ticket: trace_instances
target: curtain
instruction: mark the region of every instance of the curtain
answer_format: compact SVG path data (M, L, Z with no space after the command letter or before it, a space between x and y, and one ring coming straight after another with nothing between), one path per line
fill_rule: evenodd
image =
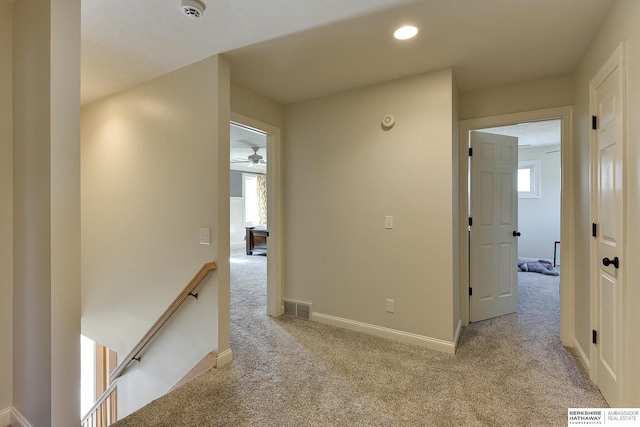
M267 223L267 191L266 176L262 175L258 175L257 180L258 206L259 223L266 225Z

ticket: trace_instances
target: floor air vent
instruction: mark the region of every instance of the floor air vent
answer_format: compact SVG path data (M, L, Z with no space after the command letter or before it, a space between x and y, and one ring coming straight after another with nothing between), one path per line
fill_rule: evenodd
M288 300L284 300L284 306L285 310L284 311L286 315L290 315L296 317L308 320L310 319L311 309L311 304Z

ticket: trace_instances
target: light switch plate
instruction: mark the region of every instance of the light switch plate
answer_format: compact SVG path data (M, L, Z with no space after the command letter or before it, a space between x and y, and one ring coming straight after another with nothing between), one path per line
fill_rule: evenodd
M199 243L202 245L210 245L211 243L211 237L210 228L200 228L199 231Z
M385 229L393 229L393 216L386 216L385 219Z

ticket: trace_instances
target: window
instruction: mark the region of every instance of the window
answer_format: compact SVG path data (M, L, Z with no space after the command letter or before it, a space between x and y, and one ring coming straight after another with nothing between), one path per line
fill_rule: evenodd
M244 226L254 226L260 224L258 206L258 190L257 175L245 173L243 173L243 184L244 206Z
M518 173L517 180L518 198L540 198L540 160L526 160L518 162Z

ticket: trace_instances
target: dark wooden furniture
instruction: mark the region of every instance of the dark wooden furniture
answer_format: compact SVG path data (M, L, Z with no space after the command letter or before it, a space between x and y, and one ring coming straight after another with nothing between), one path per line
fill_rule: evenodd
M267 255L267 238L269 234L266 228L258 226L256 227L246 227L246 255L253 255L255 251L256 254Z

